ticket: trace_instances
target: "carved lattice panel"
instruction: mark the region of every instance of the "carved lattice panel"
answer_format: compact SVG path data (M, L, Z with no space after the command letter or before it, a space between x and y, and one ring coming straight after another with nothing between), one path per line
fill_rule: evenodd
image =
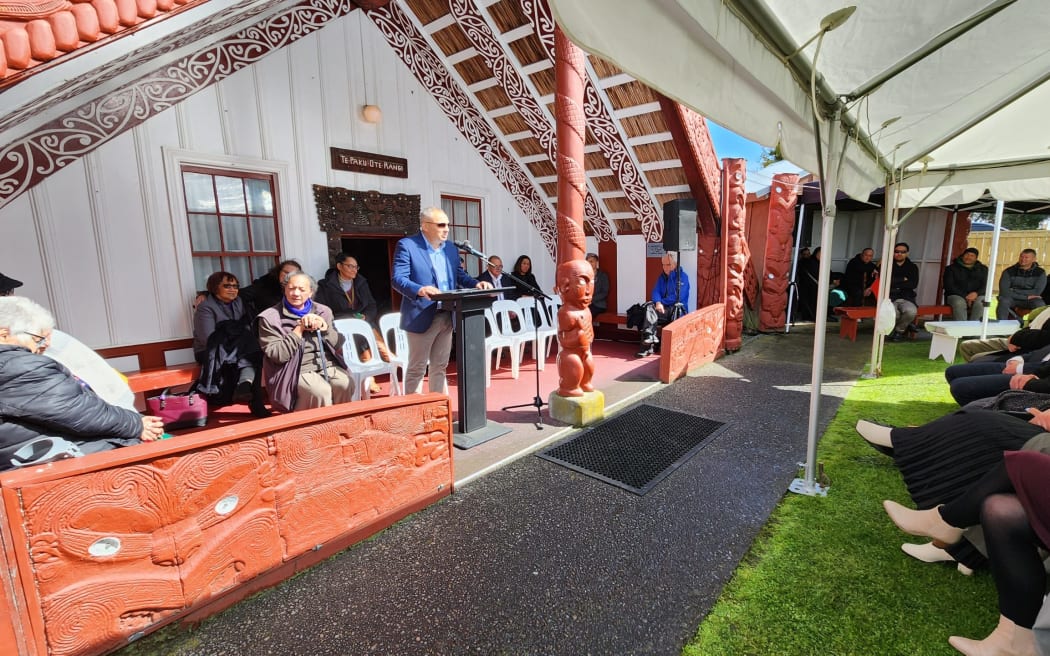
M134 465L88 473L21 488L25 526L51 654L95 653L125 643L128 635L158 623L185 607L215 596L281 563L282 550L276 527L277 519L267 441L261 437Z
M279 480L283 481L278 490L277 500L287 560L332 539L334 525L340 532L352 531L419 499L444 489L452 478L452 462L448 447L450 421L445 403L433 403L400 408L393 411L336 420L319 425L300 427L274 435Z
M357 191L343 188L312 185L320 228L326 232L330 259L341 250L341 236L346 235L406 235L415 233L419 228L420 195L392 194L383 194L377 191Z

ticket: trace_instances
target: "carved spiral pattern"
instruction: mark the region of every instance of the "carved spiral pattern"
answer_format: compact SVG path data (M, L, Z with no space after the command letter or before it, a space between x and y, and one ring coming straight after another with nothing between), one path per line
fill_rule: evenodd
M267 54L307 35L356 8L350 0L309 0L289 8L233 35L207 50L191 55L135 81L118 91L90 102L0 149L0 208L47 177L127 130L184 100L194 93L256 62ZM67 97L84 90L79 84L64 91ZM200 38L202 33L194 32L193 38ZM188 35L179 41L189 41ZM125 64L126 71L134 67ZM118 73L106 72L110 77Z
M662 237L662 219L656 208L655 201L649 192L631 158L626 144L621 137L607 108L600 98L588 76L584 75L585 83L585 113L591 131L614 172L618 176L629 203L640 219L643 233L650 242L659 241ZM518 0L522 15L528 17L541 44L551 61L555 61L555 24L547 0Z
M724 172L726 181L726 214L724 218L724 237L726 245L726 318L725 333L726 349L732 351L738 350L742 344L743 308L745 277L745 268L747 264L747 255L745 231L746 217L745 195L746 161L742 159L725 160Z
M700 168L702 175L702 182L711 209L715 217L720 216L720 195L717 190L721 179L721 171L718 165L718 160L705 118L691 109L680 104L676 103L681 121L685 129L694 160Z
M786 312L792 249L792 235L794 223L794 210L797 199L795 191L799 176L795 174L778 174L773 177L770 193L766 244L761 288L760 319L759 330L776 330L785 327L787 319Z
M556 228L550 207L537 192L530 179L499 141L496 135L465 93L458 87L447 70L408 17L397 3L390 3L384 7L366 12L398 56L414 75L431 94L442 110L466 139L478 152L497 178L514 197L525 215L538 231L552 258L556 257Z
M502 45L472 0L454 0L449 4L452 14L475 49L481 55L511 101L516 110L546 151L551 161L556 161L556 139L552 125L519 73L509 60ZM596 202L592 198L585 208L585 217L597 238L604 241L613 239L611 222L602 214Z

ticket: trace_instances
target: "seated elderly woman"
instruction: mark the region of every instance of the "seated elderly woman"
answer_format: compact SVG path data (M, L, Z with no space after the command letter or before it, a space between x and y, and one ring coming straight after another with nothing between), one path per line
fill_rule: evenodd
M317 288L316 280L302 272L290 275L285 285L285 296L281 302L259 314L258 330L260 346L264 354L263 373L271 403L282 410L288 411L327 406L351 400L352 389L342 356L344 336L332 328L333 316L331 308L311 300Z
M246 312L243 301L239 297L239 282L233 274L219 270L206 280L207 296L198 306L194 314L193 347L196 360L203 366L197 388L213 407L246 402L255 417L269 417L261 384L262 355L252 328L253 316Z
M47 310L25 297L0 297L0 399L0 470L47 460L47 451L61 438L81 447L80 452L89 453L157 439L164 434L161 418L141 415L135 411L108 404L58 362L41 354L47 345L54 327L54 318Z

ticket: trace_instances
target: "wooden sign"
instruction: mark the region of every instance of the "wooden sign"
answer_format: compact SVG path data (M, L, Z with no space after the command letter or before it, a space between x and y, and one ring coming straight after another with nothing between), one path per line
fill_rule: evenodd
M407 178L407 159L391 157L370 153L331 147L331 165L333 169L353 172L402 178Z

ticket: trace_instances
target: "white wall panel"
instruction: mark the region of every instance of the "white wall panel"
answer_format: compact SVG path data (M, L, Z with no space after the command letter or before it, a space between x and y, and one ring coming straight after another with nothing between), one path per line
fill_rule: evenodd
M212 85L203 89L177 105L175 109L179 113L182 141L187 148L208 153L225 153L227 136L224 132L220 113L221 109L216 86Z
M192 265L188 259L179 257L174 245L179 238L188 239L188 226L182 214L175 220L169 203L164 156L164 148L181 148L177 112L167 111L142 125L135 132L138 161L141 169L140 189L143 196L148 249L152 260L154 293L157 300L158 338L171 339L188 335L192 329L190 302L195 294Z
M157 302L141 302L144 298L169 303L169 298L157 299L154 276L164 276L164 271L157 268L151 254L145 216L145 198L141 192L139 165L133 133L125 132L86 157L88 171L94 192L88 205L98 240L98 262L103 295L112 301L109 305L109 338L106 343L121 344L152 341L168 336L160 325Z
M15 199L0 212L0 224L3 230L4 238L0 240L0 272L23 282L23 286L17 289L17 294L31 298L43 306L53 310L48 282L48 268L44 258L42 239L48 239L50 235L41 234L39 222L35 221L31 194L24 194Z
M50 294L50 305L59 327L73 333L82 341L91 346L109 343L109 308L116 301L107 296L101 281L96 227L92 219L92 199L87 183L86 160L81 159L51 176L46 185L39 185L30 192L40 238Z
M259 109L260 105L255 84L255 79L250 69L243 69L216 85L226 152L240 156L262 158L262 146L260 134Z

